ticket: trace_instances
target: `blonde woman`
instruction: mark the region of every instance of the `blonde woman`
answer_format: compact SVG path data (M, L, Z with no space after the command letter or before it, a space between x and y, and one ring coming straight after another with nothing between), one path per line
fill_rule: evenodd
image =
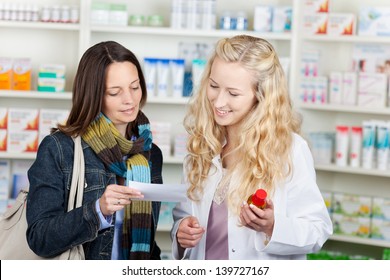
M277 55L272 45L267 40L244 35L231 38L220 40L206 67L198 91L194 93L184 123L189 135L187 147L189 152L184 164L184 174L189 199L187 203L178 204L173 211L174 223L171 234L173 242L172 250L174 259L305 259L307 254L319 250L332 232L331 220L316 182L316 177L312 157L306 142L299 134L301 121L293 110L288 92L286 79ZM261 209L247 204L247 198L259 188L265 189L268 194L266 209Z

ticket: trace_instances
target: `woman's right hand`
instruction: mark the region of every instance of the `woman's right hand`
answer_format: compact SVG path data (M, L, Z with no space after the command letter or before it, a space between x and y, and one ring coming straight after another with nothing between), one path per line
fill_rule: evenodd
M205 229L199 225L199 222L197 218L193 216L190 216L185 218L180 222L176 236L178 242L182 248L191 248L196 246L199 242L203 235L205 231Z
M117 211L123 209L127 205L131 204L131 199L139 198L143 198L142 193L136 189L127 186L112 184L107 186L103 194L99 200L99 203L101 211L104 216L111 216Z

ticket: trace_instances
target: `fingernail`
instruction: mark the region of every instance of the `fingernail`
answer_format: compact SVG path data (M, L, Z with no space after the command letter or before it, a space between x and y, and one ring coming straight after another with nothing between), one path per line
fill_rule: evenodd
M250 204L249 206L252 210L255 206L253 204Z

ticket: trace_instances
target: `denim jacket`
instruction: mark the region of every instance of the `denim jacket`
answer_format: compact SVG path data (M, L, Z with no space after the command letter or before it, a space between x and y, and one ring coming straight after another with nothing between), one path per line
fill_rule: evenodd
M111 255L114 232L114 226L99 231L99 218L95 208L95 203L102 195L107 185L117 183L116 175L107 169L99 158L87 143L82 141L85 163L85 177L86 183L83 198L83 206L67 213L67 204L71 182L73 163L74 144L72 138L58 131L43 139L39 147L36 159L28 172L28 177L30 185L27 203L27 220L28 224L27 235L27 240L30 247L38 256L49 257L57 255L76 245L83 244L86 259L111 259ZM162 184L162 154L159 148L153 143L151 154L151 182ZM160 259L160 250L154 239L160 210L161 202L152 202L152 214L154 227L152 230L151 259Z

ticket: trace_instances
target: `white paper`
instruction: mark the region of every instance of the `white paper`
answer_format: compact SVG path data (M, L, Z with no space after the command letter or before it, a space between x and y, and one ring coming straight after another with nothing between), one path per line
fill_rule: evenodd
M174 202L183 202L187 201L187 197L186 193L187 187L183 184L154 184L144 183L133 181L127 181L127 186L129 186L140 191L144 196L144 198L138 200L149 201Z

